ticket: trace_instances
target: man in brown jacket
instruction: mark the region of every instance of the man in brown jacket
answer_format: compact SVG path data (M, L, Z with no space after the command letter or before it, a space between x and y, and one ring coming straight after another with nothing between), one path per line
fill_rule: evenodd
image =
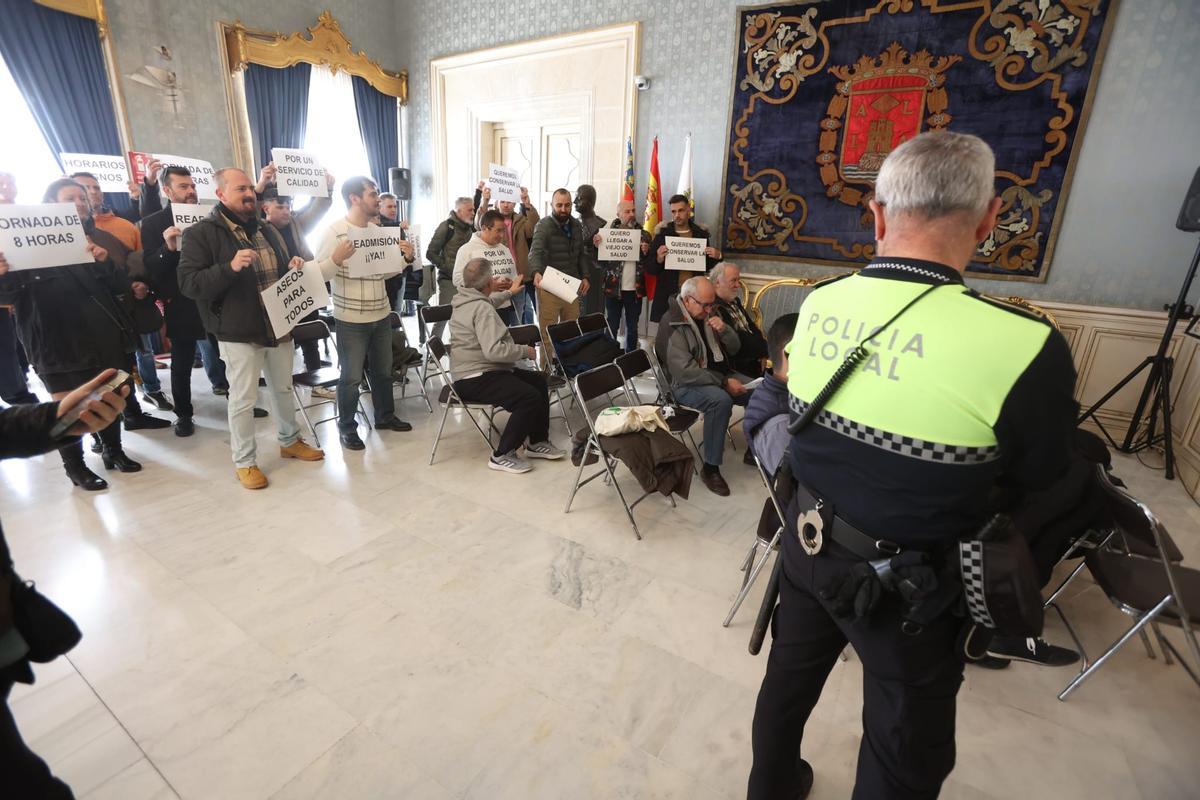
M528 261L529 251L535 226L539 220L539 215L530 200L527 187L520 187L520 212L516 213L516 204L510 201L497 201L496 207L505 222L505 237L503 241L508 247L513 256L521 283L526 285L530 280ZM533 322L532 310L526 312L529 296L522 286L514 286L511 300L518 324ZM490 208L490 188L485 186L482 191L482 198L476 215L475 228L480 229L483 215Z

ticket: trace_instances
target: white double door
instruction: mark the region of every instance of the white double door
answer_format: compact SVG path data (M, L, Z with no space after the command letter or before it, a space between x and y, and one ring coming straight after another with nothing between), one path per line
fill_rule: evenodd
M566 188L573 193L582 181L582 126L578 120L564 119L541 123L515 122L497 122L492 124L491 160L519 171L522 186L528 188L531 202L541 215L549 215L552 193L559 188ZM481 174L486 176L488 164L484 162Z

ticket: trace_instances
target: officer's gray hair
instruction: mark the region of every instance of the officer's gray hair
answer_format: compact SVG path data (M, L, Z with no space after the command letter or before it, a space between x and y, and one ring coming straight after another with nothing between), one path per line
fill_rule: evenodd
M708 276L709 280L715 285L719 281L724 279L727 271L732 268L740 270L739 266L732 262L720 262L709 271Z
M930 219L939 218L962 210L982 215L995 195L995 157L989 145L977 136L943 131L932 131L920 135L903 143L887 156L876 179L875 200L890 213L916 213Z
M492 279L492 268L489 260L482 257L477 257L468 261L463 270L463 282L466 287L481 291L489 285Z
M707 277L702 276L696 276L686 280L683 284L680 290L680 298L696 297L700 286L705 282L709 282Z

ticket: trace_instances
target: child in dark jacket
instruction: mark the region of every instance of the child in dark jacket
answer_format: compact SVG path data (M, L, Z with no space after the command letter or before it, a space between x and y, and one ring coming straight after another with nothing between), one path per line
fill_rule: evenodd
M787 380L788 357L785 348L792 339L798 319L797 312L779 317L774 321L767 334L768 353L771 367L766 373L760 386L755 390L748 403L743 421L743 429L750 448L770 475L774 475L784 457L791 439L787 431L789 415Z

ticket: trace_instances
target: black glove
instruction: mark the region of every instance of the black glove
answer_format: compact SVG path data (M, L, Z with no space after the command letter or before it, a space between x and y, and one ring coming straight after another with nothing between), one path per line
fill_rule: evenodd
M867 562L858 562L853 565L839 584L828 586L818 592L821 598L831 603L831 611L837 617L856 621L870 616L876 607L884 592L884 588L874 568Z

